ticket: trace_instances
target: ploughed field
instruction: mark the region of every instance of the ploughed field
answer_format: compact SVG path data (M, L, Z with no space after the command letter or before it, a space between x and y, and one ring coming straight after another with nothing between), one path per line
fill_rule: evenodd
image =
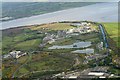
M91 54L105 54L105 51L104 46L102 50L97 46L101 43L100 38L99 29L97 24L92 22L91 21L89 26L91 30L90 32L78 32L78 31L81 26L74 26L71 24L75 24L76 22L56 22L52 23L46 24L27 26L14 28L3 30L2 43L2 55L10 54L8 53L15 50L18 51L26 52L28 54L17 59L12 58L8 59L7 58L3 59L3 77L31 77L29 76L35 77L42 76L42 77L46 75L47 76L58 73L76 69L82 70L83 68L87 68L90 66L83 63L85 59L85 56ZM80 50L85 50L88 49L92 49L95 51L88 54L87 53L81 54L81 52L72 53L73 51ZM61 48L49 49L50 47L55 46L67 46L69 45L73 47L74 48ZM90 42L90 45L81 47L77 47L80 46L82 45L80 44L74 44L78 42ZM70 32L72 29L76 29L74 31L70 33ZM116 37L118 37L113 35L115 34L111 34L112 36ZM109 23L105 23L106 26ZM82 22L78 22L76 23L80 23ZM107 27L108 26L104 27L107 28ZM109 35L109 30L108 33ZM81 67L84 66L86 67ZM35 75L32 74L37 74Z

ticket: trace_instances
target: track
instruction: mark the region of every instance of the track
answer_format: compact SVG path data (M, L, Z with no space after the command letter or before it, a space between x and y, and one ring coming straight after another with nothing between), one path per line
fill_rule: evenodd
M28 58L26 62L17 68L15 72L12 74L12 78L14 78L17 71L25 65L31 60L32 56L31 55L33 54L28 54L29 57Z

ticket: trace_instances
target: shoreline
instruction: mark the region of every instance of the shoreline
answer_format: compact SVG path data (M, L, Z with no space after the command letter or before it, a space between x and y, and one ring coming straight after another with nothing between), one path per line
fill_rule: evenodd
M117 22L118 18L117 20L118 13L117 15L117 7L116 3L99 3L95 4L86 6L80 7L64 10L62 10L54 12L44 14L30 17L27 17L19 19L8 21L0 23L1 26L2 24L2 28L0 30L2 30L15 27L24 26L33 25L37 25L49 23L53 22L66 21L84 21L86 20L96 22ZM99 10L99 11L96 10L100 9ZM80 14L77 13L82 13ZM95 7L96 6L98 7ZM90 13L87 13L88 12Z

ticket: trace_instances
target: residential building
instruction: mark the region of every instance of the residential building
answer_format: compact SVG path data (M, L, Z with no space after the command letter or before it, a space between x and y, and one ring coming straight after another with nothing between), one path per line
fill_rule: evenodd
M12 55L10 56L14 58L19 58L27 54L28 53L24 53L20 51L13 51L8 54Z

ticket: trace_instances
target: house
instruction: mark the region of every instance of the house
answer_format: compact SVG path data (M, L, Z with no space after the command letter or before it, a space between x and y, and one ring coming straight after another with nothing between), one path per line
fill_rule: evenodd
M91 23L89 22L81 22L81 25L84 26L91 26Z
M68 79L77 79L78 76L72 75L74 76L69 76Z
M9 55L11 54L7 54L2 56L4 59L12 57Z
M87 24L87 22L81 22L82 27L83 26L86 26Z
M101 76L98 78L106 78L106 76Z
M73 33L74 28L70 29L65 33L70 34L68 33Z
M91 23L87 23L87 26L91 26Z
M47 42L51 40L56 36L52 34L51 36L51 34L47 34L46 37L43 38L43 42Z
M57 36L60 37L65 37L66 35L66 31L62 30L60 30L57 32Z
M19 58L27 54L28 53L24 53L20 51L13 51L8 54L12 55L10 56L14 58Z
M43 48L46 44L47 43L43 43L38 46L41 48Z
M49 44L53 44L51 43L55 42L55 39L51 39L52 40L48 41Z
M84 24L88 24L86 22L82 24L84 25L82 27L80 24L79 22L79 26L81 26L81 27L78 27L70 29L65 33L69 34L74 33L78 33L83 34L88 33L92 31L91 27ZM71 25L76 25L77 27L77 24L73 24Z
M97 46L99 50L103 50L103 42L97 44L99 45Z
M72 26L79 27L83 25L80 23L74 23L70 25Z

